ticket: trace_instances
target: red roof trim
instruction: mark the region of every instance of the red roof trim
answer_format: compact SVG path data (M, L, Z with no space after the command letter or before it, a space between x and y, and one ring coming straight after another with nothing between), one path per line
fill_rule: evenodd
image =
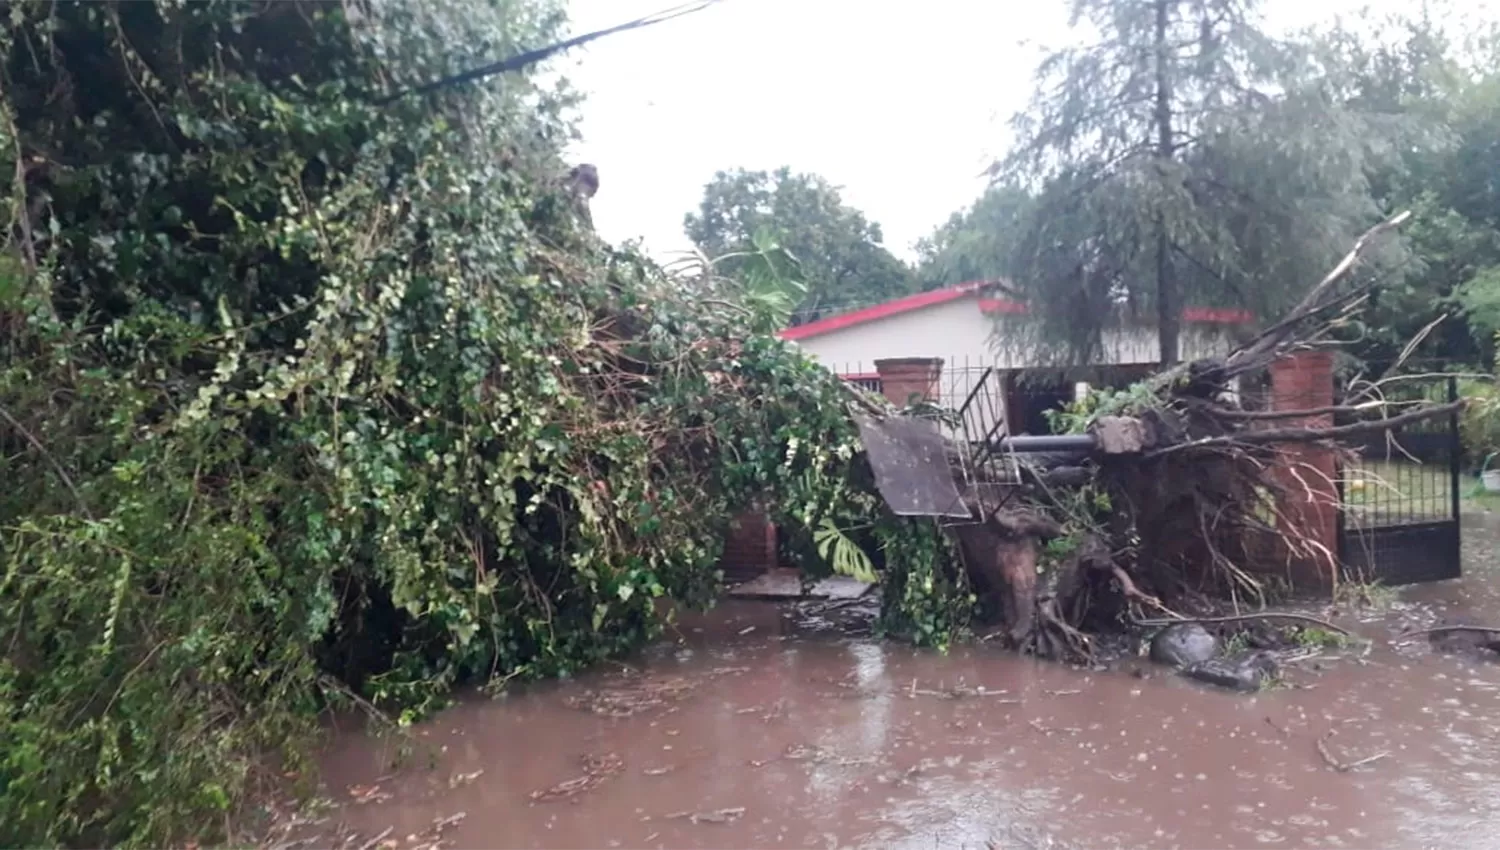
M1023 314L1027 312L1026 306L1019 302L1007 299L980 297L980 310L987 314Z
M785 329L779 333L779 338L792 340L825 334L836 330L957 300L983 287L983 282L961 284L950 288L920 293L801 325Z
M1002 288L998 282L974 281L943 289L920 293L782 330L778 335L781 339L794 340L818 336L846 328L954 301L989 288ZM1186 307L1181 315L1185 322L1213 324L1242 324L1252 322L1255 317L1249 311L1223 308L1201 307ZM1019 315L1028 312L1025 304L1014 300L981 295L979 302L980 309L987 314Z
M1220 324L1243 324L1253 322L1254 316L1250 311L1225 308L1199 307L1185 307L1182 314L1183 321Z

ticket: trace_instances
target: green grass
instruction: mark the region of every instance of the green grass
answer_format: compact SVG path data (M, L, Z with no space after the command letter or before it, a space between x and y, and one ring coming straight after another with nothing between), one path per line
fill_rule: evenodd
M1446 464L1426 464L1403 460L1365 461L1345 467L1342 478L1346 504L1354 521L1371 524L1445 519L1451 514L1450 470ZM1471 487L1467 480L1460 483L1461 495Z
M1469 482L1465 482L1462 494L1464 507L1488 511L1500 511L1500 493L1487 492Z
M1346 506L1364 522L1380 522L1395 519L1445 519L1449 514L1449 470L1445 464L1421 464L1408 461L1381 460L1364 462L1344 469L1343 482ZM1466 473L1460 481L1461 508L1500 512L1500 494L1483 491L1477 476Z

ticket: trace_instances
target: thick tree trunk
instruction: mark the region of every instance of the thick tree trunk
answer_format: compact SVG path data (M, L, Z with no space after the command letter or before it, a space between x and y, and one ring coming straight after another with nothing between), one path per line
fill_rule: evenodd
M973 587L998 614L1012 643L1019 645L1030 635L1035 625L1038 543L1037 537L1025 533L1017 534L1002 529L994 522L953 526Z
M1165 230L1165 222L1160 222L1157 247L1158 317L1160 360L1164 366L1177 363L1180 355L1180 328L1181 308L1169 255L1170 243Z
M1157 134L1157 155L1162 179L1166 179L1174 153L1171 101L1171 50L1168 39L1170 9L1175 0L1156 0L1154 44L1156 53L1156 84L1154 117ZM1161 361L1164 366L1178 362L1181 313L1180 299L1170 257L1171 244L1164 215L1157 214L1157 318Z

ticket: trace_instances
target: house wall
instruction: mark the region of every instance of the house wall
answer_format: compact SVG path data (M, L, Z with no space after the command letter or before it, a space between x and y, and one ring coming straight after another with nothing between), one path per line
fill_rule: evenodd
M840 373L875 372L873 362L878 359L913 357L967 357L980 358L989 356L992 321L980 311L977 298L966 298L843 328L796 341L809 355Z
M1043 365L1044 360L1036 346L1027 344L1019 333L1010 339L996 338L996 317L983 313L976 295L823 333L796 340L805 352L842 374L873 374L873 362L878 359L916 357L944 357L946 367L965 363L1007 369L1031 368ZM1158 345L1154 329L1108 330L1103 337L1100 365L1149 364L1157 361ZM1204 327L1188 324L1182 331L1182 358L1194 359L1228 351L1228 346L1218 334L1205 332ZM1023 321L1016 317L1006 316L1004 322Z
M982 312L979 295L975 295L857 324L796 340L805 352L840 375L871 377L875 371L874 361L889 358L935 357L944 359L938 404L957 409L983 379L987 367L1004 370L1033 368L1044 365L1045 357L1019 332L1007 339L996 336L997 318L1006 324L1025 320L1014 315L999 317ZM1102 341L1102 355L1098 365L1154 364L1158 359L1158 342L1153 328L1107 331ZM1183 329L1181 345L1184 360L1227 353L1229 346L1224 337L1202 325L1187 324ZM976 405L985 409L971 416L970 432L987 430L997 417L1003 417L1005 405L1001 383L991 378L977 398Z

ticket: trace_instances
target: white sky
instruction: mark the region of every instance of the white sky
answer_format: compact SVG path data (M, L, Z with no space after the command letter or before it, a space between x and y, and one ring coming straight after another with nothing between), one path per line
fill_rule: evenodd
M721 168L773 169L783 165L823 175L841 188L844 200L883 226L886 245L899 256L912 258L911 246L983 191L982 169L1007 148L1007 119L1028 101L1040 48L1068 41L1064 0L725 0L707 10L649 28L612 36L587 46L557 68L588 96L575 158L598 166L601 186L591 208L600 235L613 241L642 236L649 251L663 259L689 245L682 233L683 214L696 209L705 183ZM1368 7L1382 13L1416 0L1266 0L1266 17L1274 29L1305 27ZM570 0L573 32L599 29L673 6L681 0ZM1464 9L1487 14L1499 0L1459 0Z

